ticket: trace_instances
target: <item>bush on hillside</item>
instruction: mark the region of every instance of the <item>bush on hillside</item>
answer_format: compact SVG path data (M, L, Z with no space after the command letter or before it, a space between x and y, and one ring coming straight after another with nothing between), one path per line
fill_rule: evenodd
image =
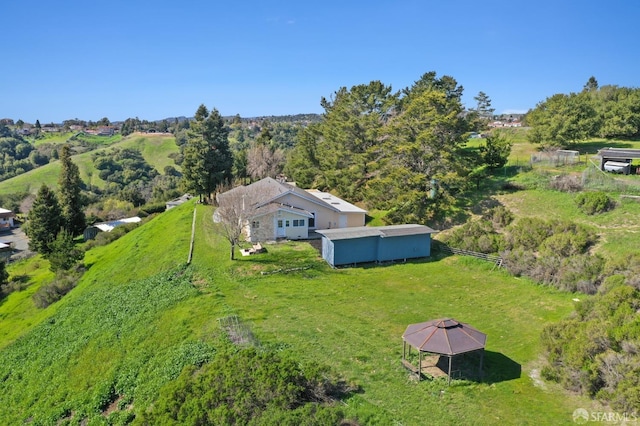
M509 225L513 221L514 217L513 213L503 206L498 206L491 209L485 214L484 218L491 221L496 228L503 228Z
M504 244L503 238L493 228L492 222L483 219L469 222L453 231L445 242L452 247L460 249L484 253L496 253L500 251Z
M163 424L167 423L188 424L300 424L313 425L338 424L345 417L341 409L332 405L332 401L345 395L347 388L340 382L327 379L326 371L305 369L295 360L276 352L267 350L227 348L217 351L213 359L199 369L193 366L187 366L178 379L163 388L152 410L147 411L139 420L140 424Z
M82 269L74 271L59 271L56 275L54 281L43 285L33 294L32 298L36 307L41 308L45 308L59 300L72 290L77 284L82 275L83 271Z
M582 190L583 186L580 177L570 175L562 174L564 175L555 176L550 179L549 184L549 189L564 192L578 192Z
M610 290L578 303L575 316L546 327L542 334L542 342L547 354L548 363L542 370L543 377L560 383L568 389L586 394L607 401L613 408L622 412L637 414L640 406L640 323L637 312L640 308L640 291L617 280L617 284L606 285Z
M585 214L592 215L605 212L612 209L614 206L613 202L605 192L599 191L595 191L591 192L584 192L577 195L575 201L579 209L585 213Z

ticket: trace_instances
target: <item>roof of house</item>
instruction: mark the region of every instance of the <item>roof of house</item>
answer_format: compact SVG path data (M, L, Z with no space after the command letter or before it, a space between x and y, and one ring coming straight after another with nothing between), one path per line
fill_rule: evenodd
M278 211L284 211L302 216L309 218L313 218L315 216L313 214L303 209L288 205L284 204L274 203L270 203L258 209L252 217L253 218L265 215L265 214L274 213Z
M437 231L427 226L416 224L403 224L399 225L393 225L374 227L370 227L366 226L358 227L341 228L318 230L316 232L324 236L330 240L338 240L360 238L373 237L377 236L382 238L409 235L419 235L436 233Z
M309 189L305 191L310 194L324 202L330 204L342 212L349 213L349 212L362 213L366 213L366 210L360 208L344 200L343 200L332 194L314 189Z
M260 209L270 204L274 203L281 204L278 200L286 195L291 194L311 202L325 207L336 212L353 213L366 213L366 211L355 206L331 194L315 190L305 190L288 183L280 182L272 178L268 177L247 186L239 186L219 195L219 200L224 200L224 198L239 192L246 194L251 198L256 208Z
M140 217L134 216L136 217L125 218L107 222L97 224L93 225L95 227L99 229L104 232L108 232L112 231L115 227L126 224L131 223L137 223L141 221Z
M611 148L604 148L598 151L598 157L606 158L629 159L640 158L640 149Z

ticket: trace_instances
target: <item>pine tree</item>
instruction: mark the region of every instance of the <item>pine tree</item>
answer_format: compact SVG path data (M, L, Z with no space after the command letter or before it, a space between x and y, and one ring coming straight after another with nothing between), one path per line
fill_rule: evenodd
M62 212L55 193L47 186L44 183L40 188L29 214L26 229L27 236L29 237L29 248L42 254L46 255L50 253L52 248L52 244L63 224Z
M78 166L72 162L70 153L70 147L66 144L60 153L61 169L59 180L59 198L62 211L63 221L63 227L74 236L82 233L86 225L81 192L81 186L82 182L80 178Z
M226 183L230 182L232 176L233 158L229 148L228 131L220 114L216 109L209 112L205 106L201 105L196 112L194 120L191 124L187 142L184 148L184 158L182 166L185 189L201 196L208 196L214 192L215 188Z
M55 239L50 245L51 251L47 257L50 262L50 269L52 272L56 272L60 270L65 271L69 270L80 261L84 258L84 252L76 248L73 235L65 230L63 228L57 235Z

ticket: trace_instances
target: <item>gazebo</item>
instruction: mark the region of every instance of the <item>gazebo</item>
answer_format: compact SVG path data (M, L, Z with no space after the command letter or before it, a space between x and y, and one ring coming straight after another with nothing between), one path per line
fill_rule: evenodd
M480 364L479 371L482 372L486 335L469 325L450 318L443 318L415 324L409 324L403 335L403 353L402 364L418 375L420 381L423 368L422 362L423 353L430 353L448 357L448 384L451 380L451 374L452 358L457 355L468 353L476 351L480 352ZM419 351L419 362L417 367L413 366L406 358L409 351L409 354L412 346Z

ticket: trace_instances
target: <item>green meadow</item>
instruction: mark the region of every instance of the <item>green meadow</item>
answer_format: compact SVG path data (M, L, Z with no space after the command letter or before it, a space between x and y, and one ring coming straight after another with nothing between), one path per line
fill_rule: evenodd
M32 262L45 269L46 261L37 258L10 266L10 273L27 275L30 280L27 289L12 294L0 303L0 346L2 350L0 405L0 424L125 424L152 405L160 389L179 374L185 365L207 361L220 335L219 318L236 315L250 328L260 345L290 352L303 361L323 365L357 389L340 403L350 419L362 424L572 424L572 412L579 407L591 408L592 403L539 380L540 347L539 336L543 326L571 314L576 295L559 292L493 269L491 264L460 257L434 257L428 260L386 265L331 269L307 242L291 242L267 245L267 253L229 261L228 243L217 234L211 207L189 203L163 213L109 245L91 249L85 256L87 271L74 291L44 310L36 310L30 302L30 294L52 277L39 272ZM455 380L449 387L444 379L415 381L401 365L403 332L408 324L448 316L467 322L488 334L483 381ZM197 212L193 264L186 266L194 206Z
M168 155L179 152L179 148L175 143L175 139L172 135L160 134L145 134L135 133L125 138L91 136L97 140L95 150L85 152L72 156L74 163L78 165L81 178L85 183L99 187L103 187L105 183L99 176L93 164L92 155L100 150L108 150L116 148L130 148L139 150L146 161L156 169L159 173L163 173L165 166L171 165L176 167L173 161ZM0 195L14 193L28 193L35 194L43 183L53 187L57 186L57 181L60 170L60 164L57 160L48 164L7 180L0 182Z

